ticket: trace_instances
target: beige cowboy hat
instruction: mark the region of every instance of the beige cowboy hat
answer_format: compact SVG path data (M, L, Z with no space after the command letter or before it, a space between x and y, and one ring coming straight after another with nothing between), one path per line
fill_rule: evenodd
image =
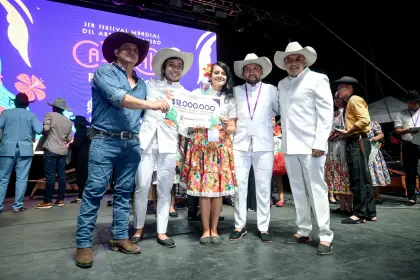
M279 51L276 52L274 58L274 64L281 69L286 70L286 65L285 67L284 59L289 55L296 54L300 54L304 56L306 60L307 64L307 66L310 66L314 64L317 58L317 54L315 50L311 47L307 45L304 49L298 42L290 42L287 46L285 52Z
M71 108L67 107L66 102L67 101L63 98L56 98L53 103L51 103L47 102L48 105L51 106L59 108L64 110L71 111Z
M152 61L152 69L155 74L160 77L162 77L162 65L165 61L166 60L170 58L178 58L182 60L183 62L183 70L181 74L181 77L185 75L190 69L193 63L194 57L192 53L182 52L179 49L175 48L162 48L153 56Z
M259 57L254 53L249 53L251 54L247 54L244 60L234 62L234 71L237 76L242 79L246 79L243 75L243 67L249 64L257 64L261 66L263 71L263 73L261 77L261 79L265 78L272 70L272 64L270 60L266 57Z

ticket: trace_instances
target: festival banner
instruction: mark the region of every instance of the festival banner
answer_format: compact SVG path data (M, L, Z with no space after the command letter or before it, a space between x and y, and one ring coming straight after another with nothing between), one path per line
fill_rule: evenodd
M216 34L212 32L143 19L44 0L0 0L0 111L15 107L11 101L19 91L28 95L30 101L36 101L27 108L38 116L41 121L46 113L52 111L47 102L52 103L56 97L65 98L72 112L65 111L65 117L72 118L76 115L81 115L91 120L92 105L91 94L91 80L97 68L106 62L102 55L102 43L109 34L120 31L129 33L150 42L150 48L146 59L134 69L138 75L146 81L155 76L150 63L157 51L162 48L175 48L181 51L194 53L194 61L190 70L182 79L182 85L189 90L197 89L202 81L209 79L205 74L205 69L212 61L216 61Z

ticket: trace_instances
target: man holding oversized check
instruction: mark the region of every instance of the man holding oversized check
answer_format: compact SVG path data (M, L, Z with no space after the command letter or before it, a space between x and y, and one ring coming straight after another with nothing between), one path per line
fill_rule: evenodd
M135 205L134 226L137 230L131 239L132 243L137 244L141 239L145 222L149 190L151 185L154 168L157 164L157 192L158 196L157 205L157 242L162 245L168 248L172 248L176 246L174 240L170 238L166 235L171 198L171 191L174 181L175 171L177 159L178 139L178 121L176 117L177 113L172 105L170 111L166 114L159 111L146 110L141 126L139 136L140 139L141 159L136 176ZM155 101L161 99L166 99L171 104L170 100L173 96L172 102L176 101L184 95L190 94L180 83L180 78L186 74L192 66L194 56L190 53L186 53L170 48L164 48L157 52L152 61L152 66L154 73L160 78L153 78L146 82L147 86L147 100Z
M175 111L177 116L172 116L178 120L181 126L180 133L190 139L181 171L181 184L186 186L188 196L199 197L203 231L200 241L201 245L217 245L221 244L217 229L223 197L235 194L236 180L234 169L234 161L231 135L236 131L236 104L233 95L232 76L227 65L222 62L217 62L207 69L211 84L194 91L194 96L178 95L172 101L172 107L168 114Z

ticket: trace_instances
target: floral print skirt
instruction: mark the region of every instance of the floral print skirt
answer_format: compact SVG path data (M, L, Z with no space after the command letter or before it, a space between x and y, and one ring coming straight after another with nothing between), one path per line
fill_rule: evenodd
M327 144L329 145L328 150L329 151L326 158L325 169L325 181L328 186L328 191L337 194L341 194L348 195L352 194L350 187L349 170L346 158L345 141L332 141Z
M371 175L372 181L373 186L385 186L390 184L391 180L389 172L387 167L386 162L380 150L376 156L375 161L371 163L369 163L369 170Z
M284 154L280 152L278 152L274 154L274 158L273 175L275 176L282 175L286 175L287 173L285 162Z
M196 129L191 139L188 144L184 162L181 168L180 184L186 187L188 195L202 197L220 197L234 195L237 184L235 173L232 139L231 136L221 131L219 133L219 142L207 142L208 136L207 129Z

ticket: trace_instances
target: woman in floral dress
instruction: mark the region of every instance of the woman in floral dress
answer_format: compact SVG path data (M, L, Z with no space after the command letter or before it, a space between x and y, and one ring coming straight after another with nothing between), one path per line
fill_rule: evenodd
M334 211L338 213L348 214L352 214L353 198L352 193L350 189L349 174L348 166L346 158L346 142L342 138L338 138L333 129L344 129L344 120L343 111L345 106L345 102L335 96L334 103L339 110L335 110L333 123L332 132L328 141L328 151L325 168L325 180L328 186L329 192L335 194L339 197L340 205L340 208Z
M368 134L368 138L370 139L372 145L371 156L370 154L368 165L372 180L372 183L375 188L376 197L377 199L380 192L381 186L385 186L391 183L391 179L388 170L387 166L381 151L380 150L380 142L384 137L384 133L382 132L380 124L372 121L370 125L371 125L371 130Z
M275 180L277 188L277 191L279 198L278 202L276 203L276 207L282 207L284 204L284 198L283 175L287 174L285 163L284 154L280 151L277 150L280 148L281 144L279 146L275 145L274 165L273 168L273 176ZM274 118L272 120L274 137L280 137L280 140L282 135L282 134L280 125L278 124L281 120Z
M200 210L202 221L203 232L200 242L203 245L220 244L220 238L217 231L217 227L223 201L223 197L233 195L237 184L234 169L234 161L232 141L231 135L235 132L237 115L236 112L236 104L233 95L232 75L227 65L221 62L217 62L210 67L210 88L194 91L198 94L202 94L211 95L215 98L220 98L220 121L211 129L197 128L189 129L188 136L190 139L185 156L185 160L181 170L180 183L187 187L187 195L200 197ZM214 129L217 129L218 139L214 141ZM181 129L180 133L185 135Z

